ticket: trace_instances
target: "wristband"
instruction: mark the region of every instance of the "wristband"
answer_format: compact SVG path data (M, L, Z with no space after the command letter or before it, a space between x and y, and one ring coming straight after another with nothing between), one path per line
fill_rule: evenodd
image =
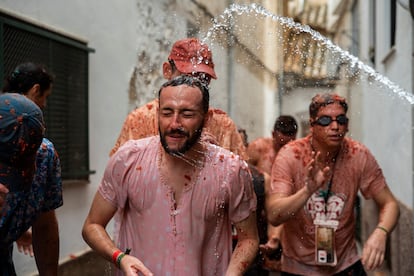
M379 226L375 227L383 231L388 235L389 233L389 231L385 228L381 226Z
M114 264L117 264L117 260L118 256L123 252L121 250L117 250L113 253L112 258L112 260Z
M118 256L116 260L117 267L120 268L120 264L122 259L126 254L122 252L118 255Z

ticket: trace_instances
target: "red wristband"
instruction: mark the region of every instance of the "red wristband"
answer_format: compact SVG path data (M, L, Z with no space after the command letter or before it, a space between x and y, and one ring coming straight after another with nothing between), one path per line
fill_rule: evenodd
M114 264L117 264L117 260L119 255L124 252L120 251L122 250L117 250L113 253L112 258L112 260Z

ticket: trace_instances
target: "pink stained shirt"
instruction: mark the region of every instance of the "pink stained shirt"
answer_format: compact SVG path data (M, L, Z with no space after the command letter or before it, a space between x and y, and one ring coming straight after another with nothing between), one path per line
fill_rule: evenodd
M282 271L302 275L330 275L340 272L355 263L359 258L355 241L355 202L359 190L367 200L387 186L381 169L370 152L364 145L349 138L345 138L335 165L331 191L333 193L328 200L327 212L325 216L325 203L323 197L316 192L308 200L304 207L295 214L293 218L284 223L284 234L282 238L283 255L282 260ZM306 174L306 164L310 161L312 149L310 143L311 135L285 145L279 152L272 167L271 184L271 193L283 193L289 195L293 194L303 187ZM315 227L313 222L315 218L332 220L340 222L335 233L336 254L338 262L335 267L315 265Z
M131 254L139 259L156 275L224 275L228 266L232 252L231 224L239 222L247 218L256 209L256 199L252 187L251 176L246 163L236 155L224 149L208 143L204 165L195 182L184 189L178 206L175 210L171 188L160 177L158 163L161 147L158 135L144 139L128 141L111 157L104 174L99 190L100 194L119 210L116 217L115 235L117 246L121 249L132 248ZM121 275L118 269L116 274Z

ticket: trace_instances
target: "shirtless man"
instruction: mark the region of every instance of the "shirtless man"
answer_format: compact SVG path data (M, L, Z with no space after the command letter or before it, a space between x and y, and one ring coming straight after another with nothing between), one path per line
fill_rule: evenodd
M274 128L272 132L272 137L266 138L258 138L247 145L248 163L263 174L263 178L266 183L269 183L272 165L279 150L287 143L296 139L297 129L298 129L296 121L292 116L284 115L278 117L274 124ZM261 239L260 250L263 254L264 260L263 268L275 271L279 271L281 265L279 260L281 251L280 240L282 233L282 226L278 226L276 227L266 222L266 214L263 212L262 214L258 214L258 221L263 220L265 229L259 229L259 233L265 231L264 235L268 235L266 239ZM257 194L258 200L258 211L260 205L265 203L260 201L259 200L261 197ZM255 170L252 168L252 175ZM264 185L268 188L269 184ZM267 273L262 271L262 274Z
M272 137L264 138L258 138L251 142L248 146L247 150L248 158L248 162L256 167L260 170L270 175L273 162L279 150L287 143L296 139L297 129L298 129L296 121L292 116L287 115L283 115L278 117L274 124L274 128L272 132Z

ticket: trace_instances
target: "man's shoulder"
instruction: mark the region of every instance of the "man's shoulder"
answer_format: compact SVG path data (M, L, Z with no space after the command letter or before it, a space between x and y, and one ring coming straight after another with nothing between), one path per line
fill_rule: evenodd
M234 123L233 121L226 112L220 109L210 107L209 110L210 110L212 115L210 119L210 121L224 123L228 122L229 123Z
M152 136L140 139L134 140L129 140L124 143L116 152L117 153L124 154L129 152L134 153L145 150L157 149L158 147L159 138L158 134L157 136Z
M370 151L367 146L360 142L349 137L345 137L343 143L345 152L353 154L358 153L356 152L363 153L370 153Z
M221 109L212 107L209 107L209 109L213 114L213 116L217 116L218 117L222 116L224 117L228 117L227 113Z
M155 114L157 110L158 106L158 99L155 99L133 110L128 114L128 118L133 118L139 116L153 114Z
M210 159L213 163L217 163L225 166L225 164L229 165L230 166L237 166L248 167L247 162L244 160L237 154L220 146L213 144L208 144L208 151L211 158L208 158L209 161Z
M273 139L270 137L259 137L250 142L249 145L251 144L256 146L259 147L266 147L271 146L272 148L273 143Z
M306 135L306 137L301 138L291 141L282 147L278 152L276 158L280 155L282 155L285 157L290 156L294 156L295 158L308 156L312 153L310 141L310 137Z

